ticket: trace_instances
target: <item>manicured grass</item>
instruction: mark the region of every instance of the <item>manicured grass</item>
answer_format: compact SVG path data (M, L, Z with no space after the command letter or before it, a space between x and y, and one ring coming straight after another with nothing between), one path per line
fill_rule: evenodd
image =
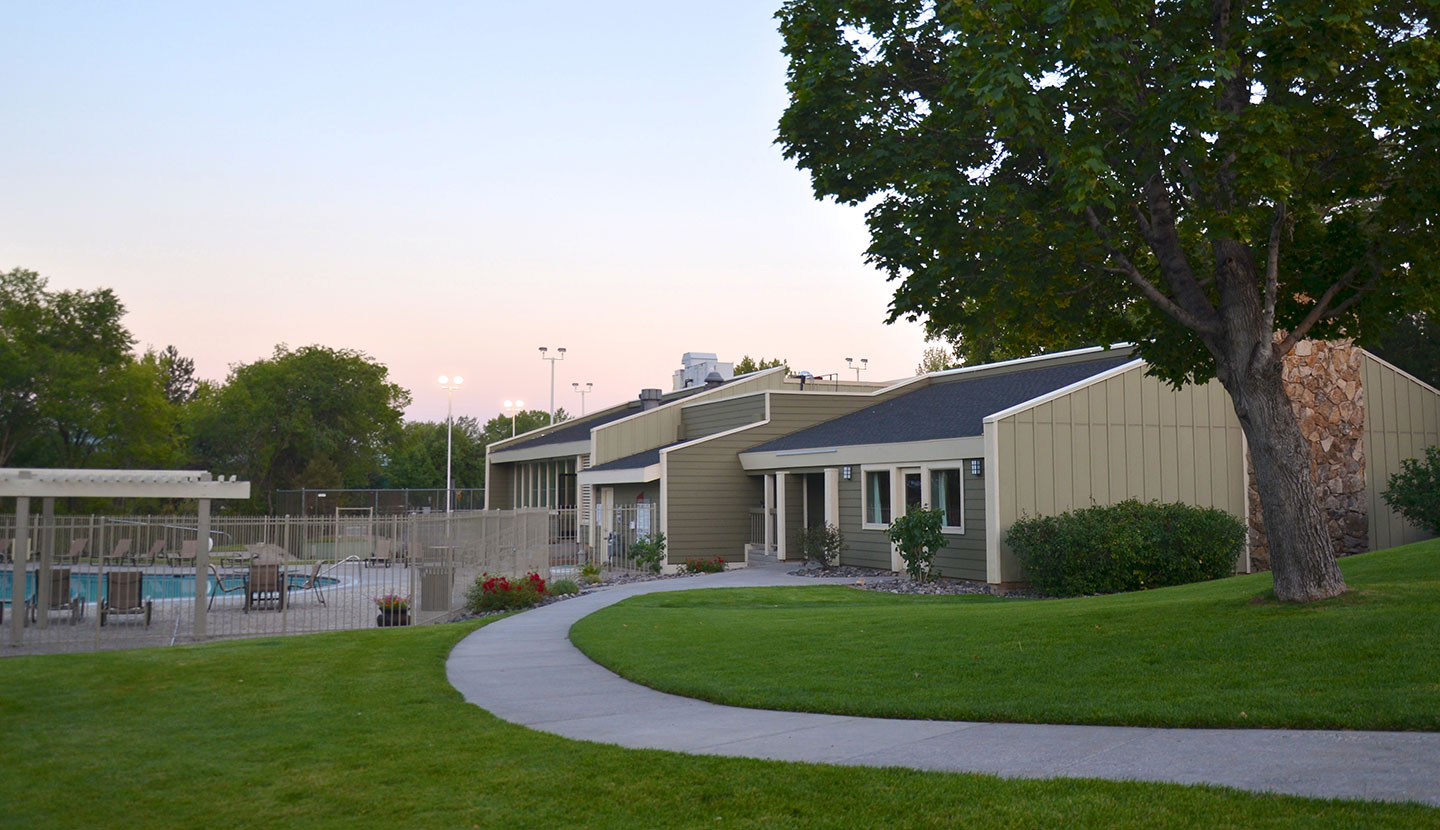
M1194 727L1268 727L1438 730L1440 724L1440 540L1341 560L1351 590L1341 598L1300 607L1274 602L1268 573L1132 594L1049 601L900 596L835 587L693 591L635 597L580 621L571 630L572 640L592 658L631 679L662 690L740 706L905 718Z
M11 827L409 827L928 826L1289 826L1324 827L1440 825L1440 811L1412 805L1342 803L1254 795L1210 788L1086 781L1006 781L980 776L846 768L635 751L571 741L513 726L461 701L444 679L445 654L475 624L354 632L156 650L5 659L0 680L0 724L3 728L0 825Z

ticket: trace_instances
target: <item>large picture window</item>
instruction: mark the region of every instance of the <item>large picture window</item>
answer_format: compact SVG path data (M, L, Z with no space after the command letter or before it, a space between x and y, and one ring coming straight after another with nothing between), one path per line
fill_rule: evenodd
M934 509L942 510L944 530L963 532L963 499L962 478L960 469L931 469L931 479L930 498Z
M890 472L886 470L864 472L865 495L864 508L864 523L874 525L888 525L891 521L891 493Z

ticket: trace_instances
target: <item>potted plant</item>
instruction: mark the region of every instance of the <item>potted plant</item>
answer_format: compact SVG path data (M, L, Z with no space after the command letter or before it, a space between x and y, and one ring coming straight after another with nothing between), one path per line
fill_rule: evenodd
M377 618L377 626L384 627L410 625L410 597L391 593L374 597L374 601L379 611Z

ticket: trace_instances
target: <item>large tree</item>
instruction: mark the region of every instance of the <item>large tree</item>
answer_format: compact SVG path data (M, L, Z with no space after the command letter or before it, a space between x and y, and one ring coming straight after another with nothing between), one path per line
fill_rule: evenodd
M410 401L410 393L388 380L388 369L361 352L311 345L292 351L281 344L270 359L233 366L224 387L214 388L203 385L188 407L194 453L207 467L223 474L239 474L253 482L256 502L267 499L273 489L310 486L305 473L325 471L327 478L340 477L321 486L371 487L379 479L384 454L399 435L404 408Z
M0 275L0 467L17 461L38 466L84 466L116 429L125 427L123 415L115 410L137 395L143 395L146 381L129 350L134 340L121 323L125 308L109 289L90 291L50 291L46 280L33 271L17 268Z
M1281 359L1301 337L1367 334L1436 280L1436 220L1440 210L1440 54L1433 32L1433 3L1419 1L1143 2L934 2L930 0L789 0L778 14L788 57L790 104L781 120L779 143L810 174L817 195L869 206L870 260L898 281L890 317L923 317L930 332L962 341L1042 345L1080 333L1093 342L1134 341L1157 374L1174 383L1218 377L1230 395L1249 444L1270 540L1277 598L1309 601L1343 592L1301 434L1281 383Z
M447 424L443 422L406 422L394 448L388 453L385 468L385 486L395 488L445 488L447 445ZM484 463L485 441L479 424L472 416L455 417L450 436L451 477L456 488L474 488L484 486Z

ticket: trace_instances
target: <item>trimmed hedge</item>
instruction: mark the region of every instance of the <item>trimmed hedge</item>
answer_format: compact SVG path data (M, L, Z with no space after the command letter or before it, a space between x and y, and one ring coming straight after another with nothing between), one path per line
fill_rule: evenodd
M1091 507L1054 516L1026 518L1013 524L1005 539L1028 571L1032 587L1049 596L1071 596L1114 593L1183 584L1225 577L1232 573L1245 541L1245 526L1240 520L1222 510L1175 503L1142 502L1131 499L1112 506Z

